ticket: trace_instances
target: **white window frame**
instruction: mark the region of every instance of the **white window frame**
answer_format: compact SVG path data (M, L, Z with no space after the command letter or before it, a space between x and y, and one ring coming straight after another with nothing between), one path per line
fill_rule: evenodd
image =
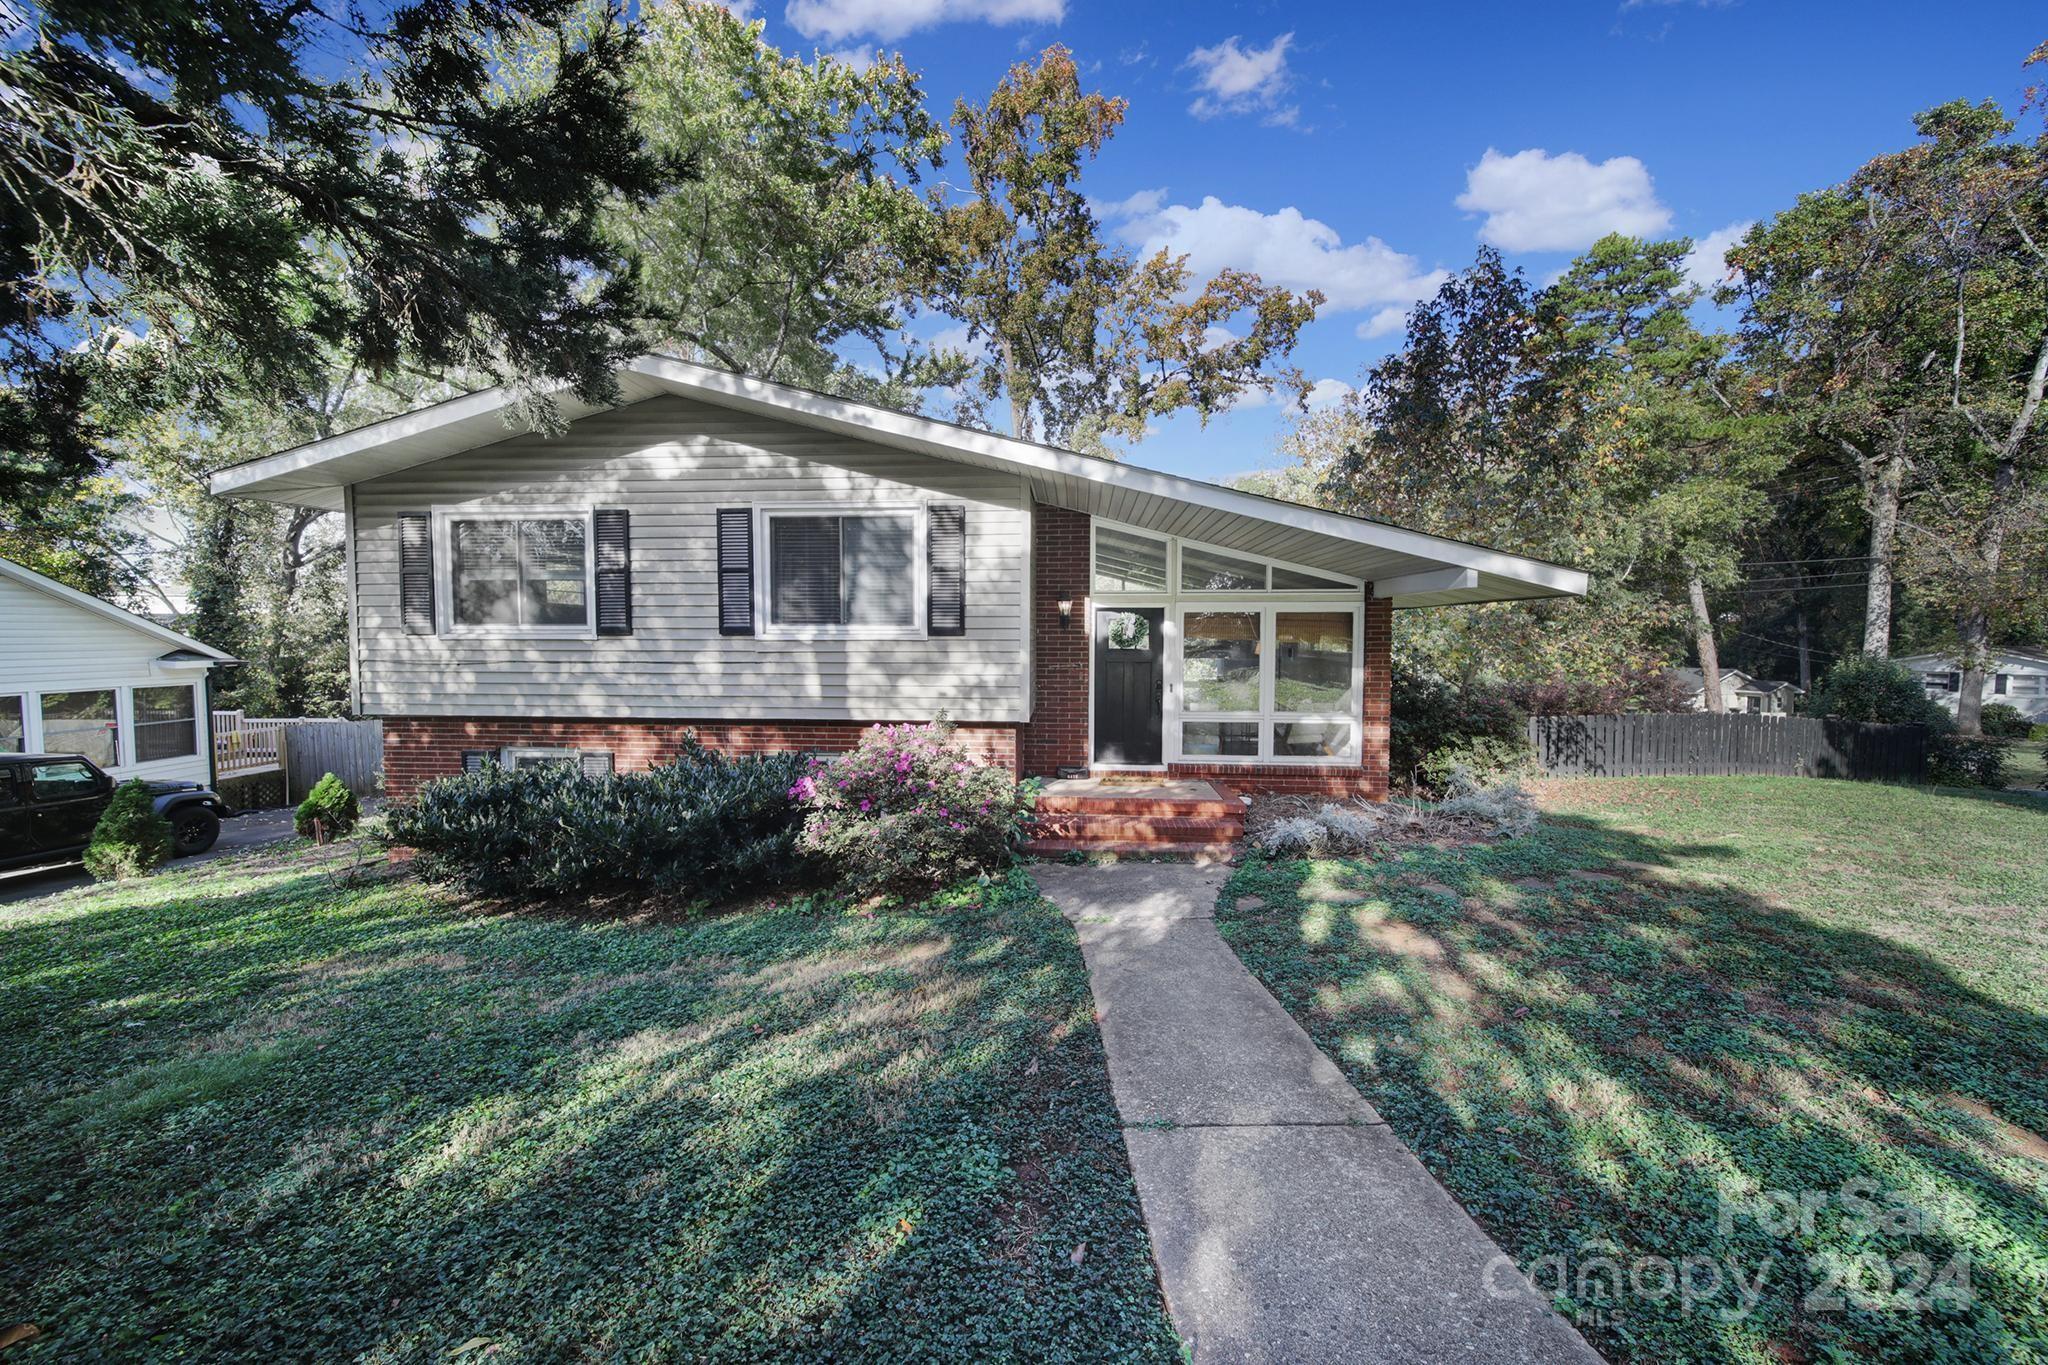
M432 509L433 522L436 626L440 635L461 638L541 638L596 639L596 558L594 540L594 509L591 505L492 506L438 506ZM521 521L525 520L577 520L583 523L586 619L582 625L458 624L455 620L455 586L453 576L453 523L460 521Z
M498 763L508 771L516 771L524 761L566 761L580 772L581 750L556 746L504 746L498 752Z
M899 501L758 504L754 510L754 581L756 633L762 638L794 640L853 639L921 639L927 636L929 577L926 504L923 500ZM910 518L912 528L911 565L913 595L911 618L908 625L777 625L773 619L771 522L778 517L847 517L870 516L901 516Z
M1260 616L1259 708L1255 711L1235 712L1195 711L1184 707L1184 652L1176 646L1168 657L1166 694L1169 713L1166 717L1169 762L1228 765L1354 766L1360 761L1363 699L1362 599L1339 604L1334 593L1315 598L1281 598L1264 593L1257 602L1244 601L1248 593L1182 598L1172 611L1173 629L1169 637L1178 644L1186 640L1188 614L1227 613L1252 614ZM1276 709L1277 658L1277 616L1296 613L1347 614L1351 617L1351 712L1283 712ZM1258 752L1254 755L1186 754L1183 739L1184 725L1189 722L1249 722L1258 725ZM1351 737L1345 750L1333 755L1282 755L1274 752L1275 723L1346 723Z
M10 752L22 753L37 752L31 745L30 694L26 692L16 693L8 693L0 692L0 714L4 714L5 704L11 699L18 708L17 718L21 727L20 748ZM0 749L0 754L10 751Z
M1096 517L1090 524L1086 629L1091 663L1088 691L1088 750L1091 766L1122 770L1163 771L1174 764L1329 767L1357 766L1362 756L1364 677L1363 653L1364 581L1356 576ZM1164 694L1162 705L1162 761L1155 765L1100 764L1095 762L1095 683L1092 666L1096 610L1163 608ZM1187 610L1262 613L1261 706L1257 713L1183 713L1184 617ZM1273 691L1277 665L1273 642L1277 613L1343 611L1352 617L1352 714L1274 712ZM1183 544L1262 562L1273 568L1284 568L1345 584L1339 588L1179 592ZM1117 593L1093 588L1097 531L1104 526L1167 544L1167 590ZM1252 756L1188 755L1183 747L1183 720L1253 722L1259 726L1259 753ZM1273 754L1273 722L1348 723L1352 740L1345 753L1328 756L1282 756Z
M122 683L96 686L60 687L38 690L34 695L34 725L31 745L25 752L40 753L48 751L46 719L43 713L43 702L46 695L79 692L107 692L113 695L116 731L113 762L104 766L109 770L133 766L132 700L129 686Z
M157 683L137 683L127 687L123 731L129 761L126 766L146 768L189 761L205 757L210 728L210 719L205 712L201 684ZM194 749L189 753L144 761L140 758L139 723L136 719L135 693L140 690L168 690L182 686L192 694ZM123 708L117 702L117 713Z

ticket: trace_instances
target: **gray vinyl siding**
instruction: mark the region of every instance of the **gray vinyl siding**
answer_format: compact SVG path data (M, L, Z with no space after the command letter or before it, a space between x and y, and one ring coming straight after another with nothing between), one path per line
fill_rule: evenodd
M582 419L559 438L516 437L354 486L352 502L358 682L365 714L859 721L927 718L941 710L962 723L1018 722L1028 718L1029 498L1018 476L917 455L680 398L662 396ZM964 637L891 639L729 637L718 634L714 520L717 508L785 504L895 504L923 500L967 504L967 632ZM400 613L397 517L405 512L520 507L623 507L631 511L633 635L601 639L499 638L405 634Z

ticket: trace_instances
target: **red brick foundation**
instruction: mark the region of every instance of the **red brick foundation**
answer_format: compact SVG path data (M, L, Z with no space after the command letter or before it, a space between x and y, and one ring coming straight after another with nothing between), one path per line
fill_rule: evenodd
M1020 730L1020 764L1024 774L1049 776L1062 767L1089 763L1089 695L1090 660L1089 613L1091 519L1087 514L1036 504L1032 508L1032 641L1033 697L1032 720ZM1072 603L1071 620L1062 623L1057 607L1062 599Z
M461 772L463 751L508 747L561 747L611 752L617 771L642 769L673 758L682 751L684 734L694 730L700 743L718 752L730 754L800 751L838 752L852 748L869 723L817 721L735 722L709 720L615 721L432 717L385 719L385 795L403 800L425 781ZM961 741L990 763L1017 772L1018 732L1015 726L960 726L956 732Z

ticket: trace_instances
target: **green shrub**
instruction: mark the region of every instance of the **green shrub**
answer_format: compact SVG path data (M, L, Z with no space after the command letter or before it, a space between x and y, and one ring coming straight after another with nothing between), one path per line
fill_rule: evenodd
M1928 782L1934 786L2004 788L2005 783L2006 748L1998 740L1945 733L1932 736L1929 747Z
M83 860L88 871L96 880L106 881L146 875L163 866L173 854L172 833L169 821L155 809L149 786L138 778L119 785L96 825Z
M359 805L355 794L330 771L316 783L295 811L294 829L302 837L319 837L324 841L345 836L359 821ZM319 824L316 836L316 820Z
M2048 742L2048 724L2036 723L2030 727L2027 738L2033 742Z
M1980 729L1985 736L2003 739L2026 739L2034 728L2028 718L2016 708L2007 703L1992 703L1982 707L1980 717Z
M388 840L417 850L416 867L427 878L457 882L481 894L547 896L624 890L655 891L691 899L718 901L799 881L814 869L797 842L800 814L790 792L809 764L799 753L726 758L701 747L692 736L675 762L643 771L588 778L568 764L508 770L489 763L479 772L431 782L389 814Z
M1442 793L1450 789L1454 773L1464 771L1483 788L1515 782L1529 775L1534 766L1534 755L1524 734L1518 733L1511 737L1480 736L1453 742L1433 751L1420 766L1424 783L1430 791Z
M1393 675L1390 744L1391 775L1396 782L1441 790L1442 776L1453 764L1470 758L1437 758L1478 744L1493 760L1515 750L1526 763L1526 712L1498 691L1477 687L1462 690L1441 679L1397 669Z
M805 807L802 846L825 860L843 886L856 894L922 895L1009 864L1035 804L1036 783L1018 783L1008 772L980 764L957 742L944 718L931 725L875 726L864 733L854 749L829 762L817 759L791 790Z
M1869 723L1922 724L1939 733L1953 730L1953 718L1942 706L1927 695L1920 675L1892 660L1857 655L1838 662L1825 674L1807 703L1806 711L1812 715Z

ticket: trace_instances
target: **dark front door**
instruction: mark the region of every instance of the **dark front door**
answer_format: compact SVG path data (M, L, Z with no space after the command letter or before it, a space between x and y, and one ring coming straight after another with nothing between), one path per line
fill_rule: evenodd
M1163 608L1097 609L1095 613L1094 676L1094 760L1100 763L1152 765L1162 761L1163 641Z

